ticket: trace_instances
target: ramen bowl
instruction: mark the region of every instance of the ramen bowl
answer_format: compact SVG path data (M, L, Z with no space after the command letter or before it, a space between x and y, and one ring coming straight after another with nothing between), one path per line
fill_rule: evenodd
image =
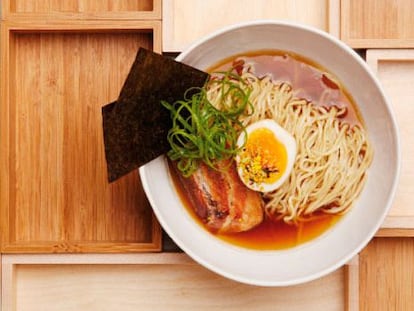
M144 190L162 227L178 246L197 262L222 276L244 283L265 286L284 286L302 283L324 276L345 264L367 244L379 228L391 206L398 180L400 161L399 141L396 123L390 106L378 81L361 57L342 42L322 31L305 26L291 23L263 20L234 25L209 35L192 45L178 56L177 60L202 70L206 69L233 55L262 50L282 50L302 56L318 64L335 75L353 98L364 121L374 152L373 158L364 187L353 206L334 226L318 237L295 247L277 250L256 250L240 247L219 239L197 223L184 206L173 183L166 158L162 156L141 167L139 171Z

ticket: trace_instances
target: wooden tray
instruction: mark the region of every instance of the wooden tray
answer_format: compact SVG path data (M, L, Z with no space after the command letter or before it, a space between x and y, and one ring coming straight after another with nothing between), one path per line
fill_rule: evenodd
M2 18L25 21L52 19L69 19L73 20L84 19L129 19L140 20L142 19L161 20L161 0L102 0L98 1L90 0L67 0L63 1L57 0L38 0L34 1L22 0L2 0L1 6Z
M228 280L210 271L195 263L185 254L162 254L72 255L3 255L2 261L3 311L23 310L111 310L115 309L130 310L209 310L221 309L226 310L302 310L342 310L354 311L358 310L358 258L342 268L318 280L296 286L279 288L250 286Z
M2 144L0 155L1 250L6 253L19 252L117 252L158 251L161 246L160 229L142 189L137 171L110 185L107 181L102 130L101 107L116 99L137 51L140 46L160 52L160 21L81 21L75 23L69 21L24 23L3 21L1 28L1 65L0 140Z
M400 180L394 204L380 230L379 235L409 236L414 236L414 207L412 203L414 196L414 164L413 160L414 148L413 142L414 130L412 119L414 112L414 106L412 103L414 96L414 90L412 86L414 83L414 50L400 49L375 49L373 50L367 50L366 57L367 62L378 76L394 110L399 128L401 143L402 160Z
M360 311L383 310L414 310L414 301L413 297L414 287L414 239L405 237L386 237L380 238L376 237L361 252L359 256L359 283Z
M340 39L344 41L354 48L401 48L414 47L414 27L412 27L414 18L414 2L410 0L378 1L377 0L331 0L332 5L336 5L340 1L340 16L339 20L340 30ZM336 20L336 15L330 17Z
M182 50L194 41L205 35L225 26L244 21L260 19L289 20L313 26L327 31L329 27L329 0L312 0L308 1L296 0L289 1L271 0L257 0L253 3L249 0L240 0L236 2L231 1L213 0L163 0L163 51L168 52L177 52Z

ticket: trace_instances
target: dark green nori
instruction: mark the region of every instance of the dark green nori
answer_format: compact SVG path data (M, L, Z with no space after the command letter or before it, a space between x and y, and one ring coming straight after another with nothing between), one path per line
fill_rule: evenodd
M182 99L186 90L192 87L202 87L210 75L204 72L151 51L139 48L138 53L120 93L118 100L102 107L104 141L108 175L108 180L111 182L165 153L171 148L166 138L168 131L171 127L171 119L168 110L161 105L160 101L164 100L171 103Z

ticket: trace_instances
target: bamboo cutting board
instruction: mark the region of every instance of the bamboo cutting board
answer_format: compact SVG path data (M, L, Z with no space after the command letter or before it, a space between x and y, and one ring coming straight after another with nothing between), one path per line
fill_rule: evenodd
M414 47L414 2L410 0L395 0L391 1L383 0L332 0L332 2L340 2L340 38L354 48L393 48Z
M412 204L412 199L414 196L414 190L412 186L414 181L414 166L413 159L414 147L412 143L412 139L414 134L414 128L412 125L412 117L414 114L414 106L412 103L414 96L414 91L412 87L414 80L414 50L410 49L368 49L366 53L366 58L368 63L380 80L394 112L399 130L401 144L401 172L399 184L393 205L379 232L380 235L407 236L414 236L414 208Z
M184 254L167 254L139 254L85 255L81 254L71 255L67 254L51 255L4 255L2 260L3 286L4 299L2 305L4 311L47 310L138 310L231 310L235 311L266 310L277 310L296 311L301 310L358 311L358 306L351 301L358 287L358 266L352 262L324 277L308 283L294 286L277 288L253 286L235 282L220 276L195 263Z
M254 4L249 0L239 0L235 1L221 0L163 0L163 51L170 52L176 52L181 51L195 41L202 37L219 29L236 23L260 19L268 19L290 21L306 24L324 30L328 30L329 26L329 0L255 0Z
M0 153L1 186L0 191L1 211L1 252L121 252L158 251L161 247L161 231L143 191L137 170L110 185L107 181L102 130L101 107L116 99L139 47L161 51L160 20L110 20L102 21L85 19L75 20L76 14L54 20L52 13L46 21L35 18L30 21L23 19L29 9L43 11L42 6L26 7L19 1L4 2L2 7L8 9L1 24L1 75L0 138L2 145ZM93 5L87 1L79 1L78 4Z

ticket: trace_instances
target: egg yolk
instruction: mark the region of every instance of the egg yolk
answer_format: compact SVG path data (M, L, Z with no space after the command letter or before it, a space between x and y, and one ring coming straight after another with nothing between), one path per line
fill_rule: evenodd
M258 184L262 183L271 184L277 181L283 174L287 165L287 151L285 147L276 137L272 131L266 128L260 128L253 131L248 134L246 143L239 155L239 165L242 170L243 179L252 184Z

